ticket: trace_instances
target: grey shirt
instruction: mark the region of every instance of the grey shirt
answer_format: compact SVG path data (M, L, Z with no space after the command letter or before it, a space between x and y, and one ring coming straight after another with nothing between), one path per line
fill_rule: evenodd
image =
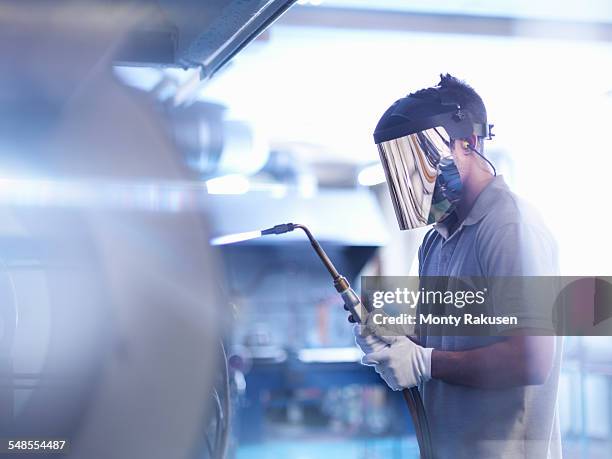
M544 385L515 387L508 389L485 389L449 384L439 380L430 380L421 388L432 434L435 458L561 458L560 436L556 405L561 353L561 340L556 338L554 364L550 375ZM452 220L438 224L427 234L419 251L419 276L549 276L558 274L556 244L535 211L510 192L502 177L495 177L478 197L468 216L451 234ZM466 350L488 345L503 338L495 337L427 336L427 330L419 330L423 346L449 351ZM511 313L523 318L521 327L542 328L546 325L530 309L529 300L511 302ZM497 307L503 307L504 301L499 301Z

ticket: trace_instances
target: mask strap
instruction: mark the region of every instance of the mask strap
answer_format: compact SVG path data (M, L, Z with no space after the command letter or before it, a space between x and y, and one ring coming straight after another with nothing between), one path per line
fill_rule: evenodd
M494 176L497 176L496 168L495 167L489 159L487 158L477 150L475 148L468 144L468 148L472 151L478 155L483 159L490 165L493 170L494 174Z

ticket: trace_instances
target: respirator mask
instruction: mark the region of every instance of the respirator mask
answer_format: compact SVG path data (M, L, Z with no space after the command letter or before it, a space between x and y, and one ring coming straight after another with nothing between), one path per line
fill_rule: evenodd
M482 138L492 138L491 129L493 125L473 122L469 113L447 96L445 89L432 88L397 100L383 115L376 128L374 135L398 222L401 230L412 229L442 221L453 211L462 194L462 183L451 153L451 140L469 138L473 133ZM490 164L475 148L470 146L472 150Z

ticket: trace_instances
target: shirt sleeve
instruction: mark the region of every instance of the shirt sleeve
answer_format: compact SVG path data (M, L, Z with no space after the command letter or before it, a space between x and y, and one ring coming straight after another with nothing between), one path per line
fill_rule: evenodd
M498 333L509 329L532 328L553 330L553 308L558 294L558 268L556 246L553 239L545 230L522 223L508 223L483 236L478 247L482 271L487 279L490 314L498 316L517 317L517 324L498 326Z

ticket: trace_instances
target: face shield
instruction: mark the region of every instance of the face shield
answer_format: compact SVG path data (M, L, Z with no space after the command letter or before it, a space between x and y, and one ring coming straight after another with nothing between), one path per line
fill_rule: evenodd
M452 204L442 191L439 176L439 166L442 159L451 160L450 139L443 127L436 127L377 144L381 161L386 177L389 190L396 215L401 230L412 229L428 225L444 219L452 209Z
M446 97L443 89L431 88L427 94L415 94L396 101L385 113L379 122L374 133L374 139L378 149L398 223L401 230L413 229L439 222L449 215L460 197L461 181L451 154L451 139L465 139L474 134L480 137L491 137L490 129L493 125L474 123L467 112L463 111L459 105Z

